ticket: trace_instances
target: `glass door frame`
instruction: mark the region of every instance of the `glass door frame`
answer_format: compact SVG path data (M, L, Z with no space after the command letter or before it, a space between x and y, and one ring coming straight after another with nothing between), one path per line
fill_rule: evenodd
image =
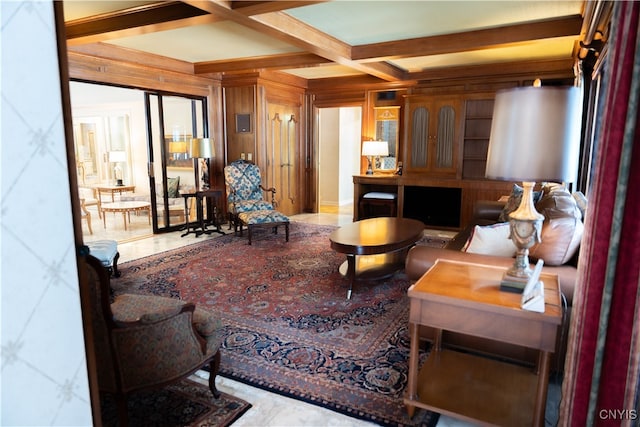
M144 100L147 129L148 171L150 190L152 228L154 234L175 231L184 227L189 220L186 211L184 222L172 223L169 209L168 176L169 159L172 154L168 149L168 143L165 139L165 135L171 135L173 131L167 134L165 110L165 98L182 98L191 102L190 134L185 130L184 136L188 135L192 138L209 138L209 133L207 96L197 96L157 91L144 91ZM158 216L158 201L157 184L160 184L162 209L163 215L161 225ZM160 182L156 183L156 157L160 155ZM154 111L152 104L152 97L156 97L158 110ZM201 117L198 116L197 102L201 103ZM159 143L155 139L159 137L163 139ZM194 169L193 174L195 184L196 175ZM188 160L193 164L187 153ZM154 130L154 123L158 127Z

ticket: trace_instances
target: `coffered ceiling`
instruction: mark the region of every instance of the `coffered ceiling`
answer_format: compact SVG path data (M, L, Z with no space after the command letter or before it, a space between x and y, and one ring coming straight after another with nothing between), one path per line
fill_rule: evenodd
M509 1L439 1L425 0L403 1L384 0L288 1L193 1L175 2L123 1L65 1L64 8L69 49L90 49L100 43L175 59L192 64L195 74L220 73L237 73L264 69L277 70L307 79L368 75L387 81L435 78L454 70L484 66L505 67L516 61L529 61L533 64L564 60L570 62L577 53L584 33L582 16L585 2L568 0L556 1L525 0Z

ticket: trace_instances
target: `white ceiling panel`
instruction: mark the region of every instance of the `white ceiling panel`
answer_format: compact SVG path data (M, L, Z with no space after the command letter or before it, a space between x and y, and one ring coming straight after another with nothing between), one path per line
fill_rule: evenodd
M122 47L139 50L190 62L212 61L296 52L301 50L286 43L229 21L223 21L216 23L189 27L112 40L108 42Z
M355 1L339 0L289 10L288 13L306 23L351 45L357 45L461 32L500 26L508 24L525 22L581 13L583 1L455 1Z

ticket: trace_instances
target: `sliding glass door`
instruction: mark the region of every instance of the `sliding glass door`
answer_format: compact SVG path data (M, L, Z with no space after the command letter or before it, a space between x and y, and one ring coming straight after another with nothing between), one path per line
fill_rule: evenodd
M208 137L206 98L195 98L157 93L145 92L146 115L147 114L149 162L148 167L151 189L153 232L174 230L195 219L194 198L186 198L188 212L185 216L185 194L194 193L196 184L196 177L193 161L190 155L190 139Z

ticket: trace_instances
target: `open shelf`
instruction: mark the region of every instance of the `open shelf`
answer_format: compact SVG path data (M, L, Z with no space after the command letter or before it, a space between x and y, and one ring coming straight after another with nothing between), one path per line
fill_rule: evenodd
M417 401L404 398L406 403L474 423L480 422L496 425L506 425L521 426L530 425L533 418L535 395L538 379L532 369L522 366L452 350L444 349L439 351L433 350L421 368L418 378Z

